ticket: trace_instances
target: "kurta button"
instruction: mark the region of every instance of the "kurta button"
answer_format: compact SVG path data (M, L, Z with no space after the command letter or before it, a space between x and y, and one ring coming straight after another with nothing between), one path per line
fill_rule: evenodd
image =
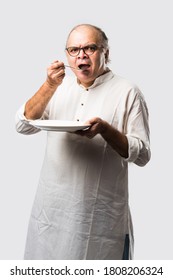
M81 103L81 107L82 106L85 104Z

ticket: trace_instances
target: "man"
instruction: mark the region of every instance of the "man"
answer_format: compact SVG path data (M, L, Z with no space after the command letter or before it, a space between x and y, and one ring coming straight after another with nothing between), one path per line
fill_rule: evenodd
M73 28L68 37L66 45L66 53L68 62L76 77L65 77L65 63L55 60L48 68L46 81L31 99L24 104L17 113L16 127L18 132L26 134L36 133L40 130L30 124L25 120L44 119L50 119L80 121L90 124L89 129L73 133L49 131L47 135L47 146L37 192L33 207L29 225L25 254L25 259L76 259L80 260L95 259L99 260L114 259L131 259L133 252L133 234L128 201L128 161L143 167L150 159L148 115L147 106L139 89L128 81L116 75L108 68L109 56L108 38L100 28L87 24L82 24Z

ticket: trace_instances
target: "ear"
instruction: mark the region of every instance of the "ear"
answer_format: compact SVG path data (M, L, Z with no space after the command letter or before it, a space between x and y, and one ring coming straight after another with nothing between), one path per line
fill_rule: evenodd
M109 59L109 50L107 49L105 53L105 59L106 65L108 63Z

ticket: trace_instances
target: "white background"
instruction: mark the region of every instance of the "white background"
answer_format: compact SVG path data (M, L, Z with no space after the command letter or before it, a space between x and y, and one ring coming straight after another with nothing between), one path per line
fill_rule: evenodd
M173 259L173 246L172 242L173 230L172 221L173 205L172 160L173 156L172 147L172 105L173 81L172 74L173 56L172 30L173 22L171 0L108 0L104 1L98 0L76 1L40 0L7 0L0 3L0 36L1 40L0 61L1 78L0 82L1 96L0 122L1 126L0 165L1 170L0 181L0 259L22 259L23 255L29 217L37 185L45 149L46 133L42 132L33 136L25 136L17 134L15 130L15 114L19 107L41 86L46 76L46 68L53 60L58 59L66 62L64 51L66 37L73 26L80 23L90 23L101 27L106 33L110 41L110 56L111 60L110 67L114 72L136 83L142 91L147 102L150 114L152 160L143 168L130 164L129 177L130 203L134 225L135 241L135 260L164 259Z

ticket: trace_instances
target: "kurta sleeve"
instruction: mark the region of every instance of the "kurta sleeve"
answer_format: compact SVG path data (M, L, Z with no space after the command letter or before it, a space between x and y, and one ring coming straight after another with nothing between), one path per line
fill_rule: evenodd
M23 104L17 112L15 117L15 121L16 131L19 133L28 135L36 133L40 131L41 130L29 124L28 119L27 120L24 114L25 106L25 104ZM48 119L49 113L49 106L47 106L41 118L42 119Z
M148 109L146 103L142 94L139 90L134 98L133 102L128 102L130 103L128 111L126 126L126 131L127 131L126 135L128 140L128 145L129 157L125 160L129 162L133 162L138 165L140 166L144 166L149 161L151 156L150 147L150 139L149 122L149 118Z

